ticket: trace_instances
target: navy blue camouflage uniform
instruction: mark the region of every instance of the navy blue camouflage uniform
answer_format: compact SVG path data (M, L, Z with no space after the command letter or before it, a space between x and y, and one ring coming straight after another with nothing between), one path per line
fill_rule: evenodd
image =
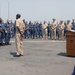
M52 29L51 24L48 24L47 30L48 34L48 36L51 40L52 38Z
M30 36L30 32L29 27L30 29L29 24L25 24L25 29L26 29L24 34L25 38L29 38Z
M39 25L39 33L38 31L39 35L39 39L40 38L42 37L43 39L43 30L41 22Z
M75 30L75 22L72 22L72 27L73 25L72 29Z
M10 44L11 32L11 23L7 22L5 25L5 44L8 45Z
M33 39L37 38L35 39L39 38L38 37L37 27L36 24L33 24Z
M2 31L3 31L2 27L2 23L0 23L0 45L2 45Z

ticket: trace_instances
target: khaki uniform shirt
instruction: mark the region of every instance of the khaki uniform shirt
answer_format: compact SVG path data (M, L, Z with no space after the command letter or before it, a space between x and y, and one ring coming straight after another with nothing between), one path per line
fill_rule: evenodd
M66 25L62 24L60 26L59 24L59 29L62 30L64 30L65 26Z
M22 20L21 19L17 19L16 22L16 34L20 34L20 33L17 27L19 27L20 31L24 31L25 27L25 26Z
M72 26L72 24L70 22L68 25L67 23L66 29L71 30Z
M46 23L42 25L43 29L47 29L48 25L47 23Z
M57 25L57 24L56 20L55 22L52 22L51 27L52 25L52 29L56 29Z

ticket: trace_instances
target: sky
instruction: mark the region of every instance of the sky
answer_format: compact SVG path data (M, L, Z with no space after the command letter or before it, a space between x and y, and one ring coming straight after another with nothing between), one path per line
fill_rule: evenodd
M75 0L0 0L0 17L5 21L7 21L8 17L8 2L9 4L9 19L13 20L13 21L17 18L15 17L17 13L18 15L18 13L21 14L21 19L25 19L27 21L44 21L44 20L48 21L52 21L53 17L54 18L58 21L62 20L66 21L64 20L70 20L75 19L75 8L74 10L75 4Z

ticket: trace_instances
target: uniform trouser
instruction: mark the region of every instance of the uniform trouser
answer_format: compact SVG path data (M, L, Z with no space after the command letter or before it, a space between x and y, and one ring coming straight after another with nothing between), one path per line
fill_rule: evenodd
M47 29L44 29L43 32L43 36L46 40L48 38L47 31Z
M2 32L2 43L6 42L5 41L5 34L6 33Z
M39 30L38 34L40 39L41 36L43 39L43 31L41 30Z
M13 38L15 35L15 31L16 30L12 29L11 37Z
M33 30L30 30L30 36L32 39L33 34Z
M36 30L34 31L33 29L33 39L37 38L36 39L38 38L38 34Z
M3 44L4 40L4 33L2 32L0 32L0 43Z
M64 39L64 30L61 31L60 29L60 39Z
M11 34L12 39L15 35L15 32L13 30L11 33Z
M52 29L52 39L56 39L56 29Z
M56 33L57 38L60 39L60 30L57 30Z
M19 54L23 55L23 38L20 34L16 34L16 45L17 51L17 55L21 55Z
M66 29L64 29L64 37L66 40Z
M15 35L12 31L11 37L13 38Z
M51 40L52 38L52 30L49 30L48 33L48 38L49 36Z
M0 43L2 43L2 33L0 31Z
M30 37L30 33L27 29L24 34L25 38L29 38Z
M11 35L11 33L5 33L5 42L7 45L10 41Z
M26 38L27 32L27 30L25 30L24 35L25 39Z

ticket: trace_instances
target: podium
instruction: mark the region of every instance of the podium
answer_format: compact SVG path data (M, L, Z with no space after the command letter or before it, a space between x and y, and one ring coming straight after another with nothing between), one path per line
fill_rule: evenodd
M73 30L66 30L66 50L67 56L75 56L75 31Z

